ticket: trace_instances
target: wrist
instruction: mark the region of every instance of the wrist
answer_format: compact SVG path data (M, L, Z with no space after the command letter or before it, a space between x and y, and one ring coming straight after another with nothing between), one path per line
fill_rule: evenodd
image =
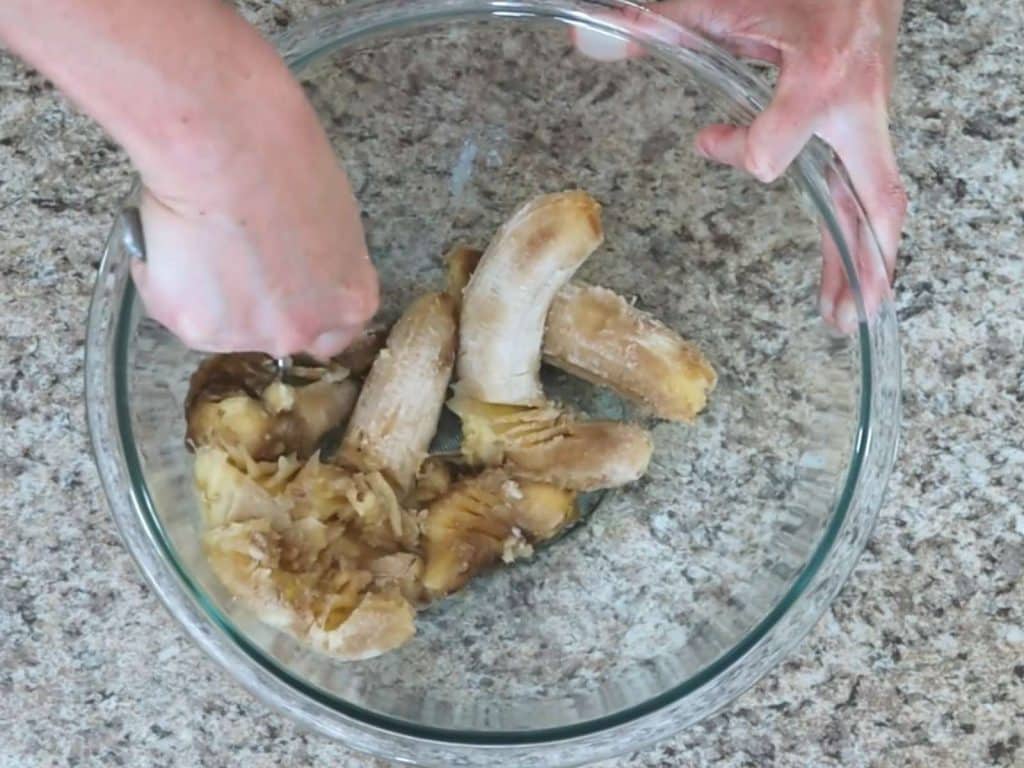
M333 155L316 115L300 87L285 66L276 57L227 87L197 88L184 92L176 108L166 114L158 114L140 126L139 136L130 144L129 154L148 188L163 200L187 198L196 202L213 197L220 197L232 190L244 191L271 182L274 170L288 164L323 162Z

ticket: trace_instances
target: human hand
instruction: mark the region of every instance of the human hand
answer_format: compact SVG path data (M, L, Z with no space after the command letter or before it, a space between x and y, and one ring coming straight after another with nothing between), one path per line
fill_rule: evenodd
M146 262L133 264L133 276L149 313L191 347L205 351L261 351L280 356L304 351L322 359L341 351L377 310L378 281L365 246L358 208L345 176L324 139L321 147L313 136L313 146L274 154L243 150L231 164L237 169L225 173L226 181L172 189L145 187L140 207L147 254Z
M0 40L43 72L123 145L145 184L140 207L147 260L133 265L133 276L150 314L191 346L206 351L263 351L279 356L304 351L322 358L342 350L377 309L377 278L367 254L357 204L317 116L281 57L229 4L214 0L133 3L120 0L5 0L0 3Z
M895 49L902 0L851 0L839 3L824 0L668 0L626 13L628 24L639 30L655 26L648 9L706 35L738 56L766 61L779 67L778 81L772 101L750 126L707 125L696 137L696 149L701 155L746 171L767 183L779 177L815 133L831 145L842 161L872 226L861 220L856 203L838 179L829 180L842 230L857 263L862 292L869 317L889 292L907 203L888 131L888 105L892 84ZM824 318L846 332L856 327L857 314L852 292L846 280L838 250L830 234L823 229L823 264L819 302ZM583 54L608 61L641 54L640 50L601 33L576 33L576 45ZM662 41L684 45L683 38Z

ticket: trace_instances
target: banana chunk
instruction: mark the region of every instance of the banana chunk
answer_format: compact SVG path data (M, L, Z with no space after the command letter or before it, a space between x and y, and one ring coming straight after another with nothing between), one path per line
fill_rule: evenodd
M543 355L546 362L587 381L610 388L625 397L646 407L660 418L689 422L706 406L708 396L715 386L718 377L699 349L650 315L638 309L616 293L601 287L571 282L557 294L551 305L544 337Z
M435 432L454 363L457 329L454 301L443 293L431 293L420 298L409 307L391 331L385 348L380 352L365 381L342 442L339 461L362 471L380 471L404 495L410 490Z
M336 570L327 577L314 571L288 571L283 558L283 537L273 531L266 520L251 520L211 529L204 535L204 545L211 568L225 586L264 622L306 640L315 648L343 660L367 659L397 648L413 637L415 609L396 587L378 592L367 591L373 580L372 572L362 570Z
M557 291L570 279L580 265L603 241L599 203L580 190L537 197L522 207L501 227L480 261L463 293L458 363L459 386L466 395L485 402L532 405L544 402L539 376L541 346L548 308Z
M572 416L553 406L530 407L488 404L457 394L447 405L462 421L464 455L471 463L489 466L506 466L520 476L549 483L575 491L589 491L617 487L638 480L646 471L653 453L653 445L648 431L635 425L606 421L577 421Z
M578 519L574 493L552 485L517 479L502 470L490 470L461 480L446 494L433 502L429 508L424 527L424 559L423 585L430 596L440 597L458 590L478 572L501 561L509 562L532 553L532 544L552 537Z
M213 356L204 361L192 378L186 403L187 441L193 447L212 445L227 449L239 463L249 458L258 462L275 461L288 454L296 454L301 460L311 455L327 431L343 424L355 405L359 387L349 376L348 370L340 367L306 367L301 369L309 378L297 385L282 383L271 359L262 355L230 354Z
M202 542L212 571L233 596L239 599L263 621L309 642L312 646L343 660L363 659L391 650L407 641L413 634L414 601L422 594L420 557L396 550L418 546L419 524L414 525L415 538L411 540L396 532L383 504L372 496L371 487L394 496L386 481L362 483L359 477L345 481L337 467L309 463L282 493L273 494L232 464L226 452L204 446L197 451L196 477L204 508L206 529Z
M572 280L558 291L550 305L542 349L544 362L591 383L611 389L621 396L643 406L660 419L690 422L704 409L717 381L717 374L698 348L649 314L638 309L621 296L604 288ZM447 292L459 302L482 254L479 250L461 245L452 249L446 257Z
M396 591L367 594L351 612L335 627L319 622L314 623L307 632L307 636L314 647L344 660L365 660L397 648L409 641L415 633L415 609L403 595Z

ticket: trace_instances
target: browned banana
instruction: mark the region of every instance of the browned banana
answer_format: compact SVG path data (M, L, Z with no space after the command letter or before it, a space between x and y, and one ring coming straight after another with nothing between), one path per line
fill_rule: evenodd
M585 380L605 386L642 405L661 418L690 422L706 405L708 395L714 388L717 378L714 370L696 346L688 342L651 315L638 309L616 293L601 287L571 282L557 294L550 308L544 339L543 353L545 361Z
M422 583L429 594L436 597L446 595L460 588L479 571L503 560L509 561L531 552L531 543L550 538L575 521L577 513L574 493L551 485L515 479L502 470L488 470L478 475L461 480L448 492L430 505L424 527L424 546L425 566Z
M566 489L585 491L616 487L635 481L645 473L652 454L653 446L648 432L639 426L608 421L577 421L554 406L530 407L487 404L458 395L447 404L462 420L464 455L473 463L489 466L506 466L520 476L551 483Z
M362 471L381 471L403 496L409 491L435 432L454 363L457 330L454 301L446 294L432 293L419 298L405 312L391 331L385 349L380 352L366 379L343 439L339 457L339 461Z

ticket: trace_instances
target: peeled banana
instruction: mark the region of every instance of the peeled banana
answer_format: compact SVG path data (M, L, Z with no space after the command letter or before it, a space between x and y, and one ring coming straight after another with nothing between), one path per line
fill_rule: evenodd
M599 204L583 191L572 191L538 197L524 205L501 227L481 259L463 293L458 361L459 386L465 395L487 402L527 405L543 403L544 397L539 377L541 344L548 310L555 293L572 277L578 267L603 241Z
M608 421L580 421L550 404L538 407L498 405L477 401L458 393L447 405L462 421L464 455L474 464L489 466L507 466L520 476L551 483L566 489L588 491L616 487L637 480L645 473L653 451L653 444L646 430L634 425Z
M454 363L457 329L454 301L444 293L430 293L415 301L400 318L389 335L386 347L380 352L365 381L343 439L338 460L360 471L381 471L402 495L409 492L435 432Z
M716 384L717 374L696 346L686 341L654 317L638 309L616 293L601 287L571 282L555 296L548 315L542 354L546 362L592 383L605 386L646 407L660 418L690 422L706 405L708 396Z
M507 562L532 553L531 543L552 537L576 520L575 493L550 484L531 482L515 478L503 470L487 470L480 474L463 479L430 505L424 523L424 566L423 585L429 595L436 597L446 595L460 588L479 571L503 560Z
M597 385L606 387L644 407L659 418L689 422L704 408L717 380L716 373L699 349L649 314L638 309L623 297L605 288L572 280L556 293L548 313L542 348L544 362ZM446 256L448 293L459 301L480 259L481 251L466 246L457 246Z

